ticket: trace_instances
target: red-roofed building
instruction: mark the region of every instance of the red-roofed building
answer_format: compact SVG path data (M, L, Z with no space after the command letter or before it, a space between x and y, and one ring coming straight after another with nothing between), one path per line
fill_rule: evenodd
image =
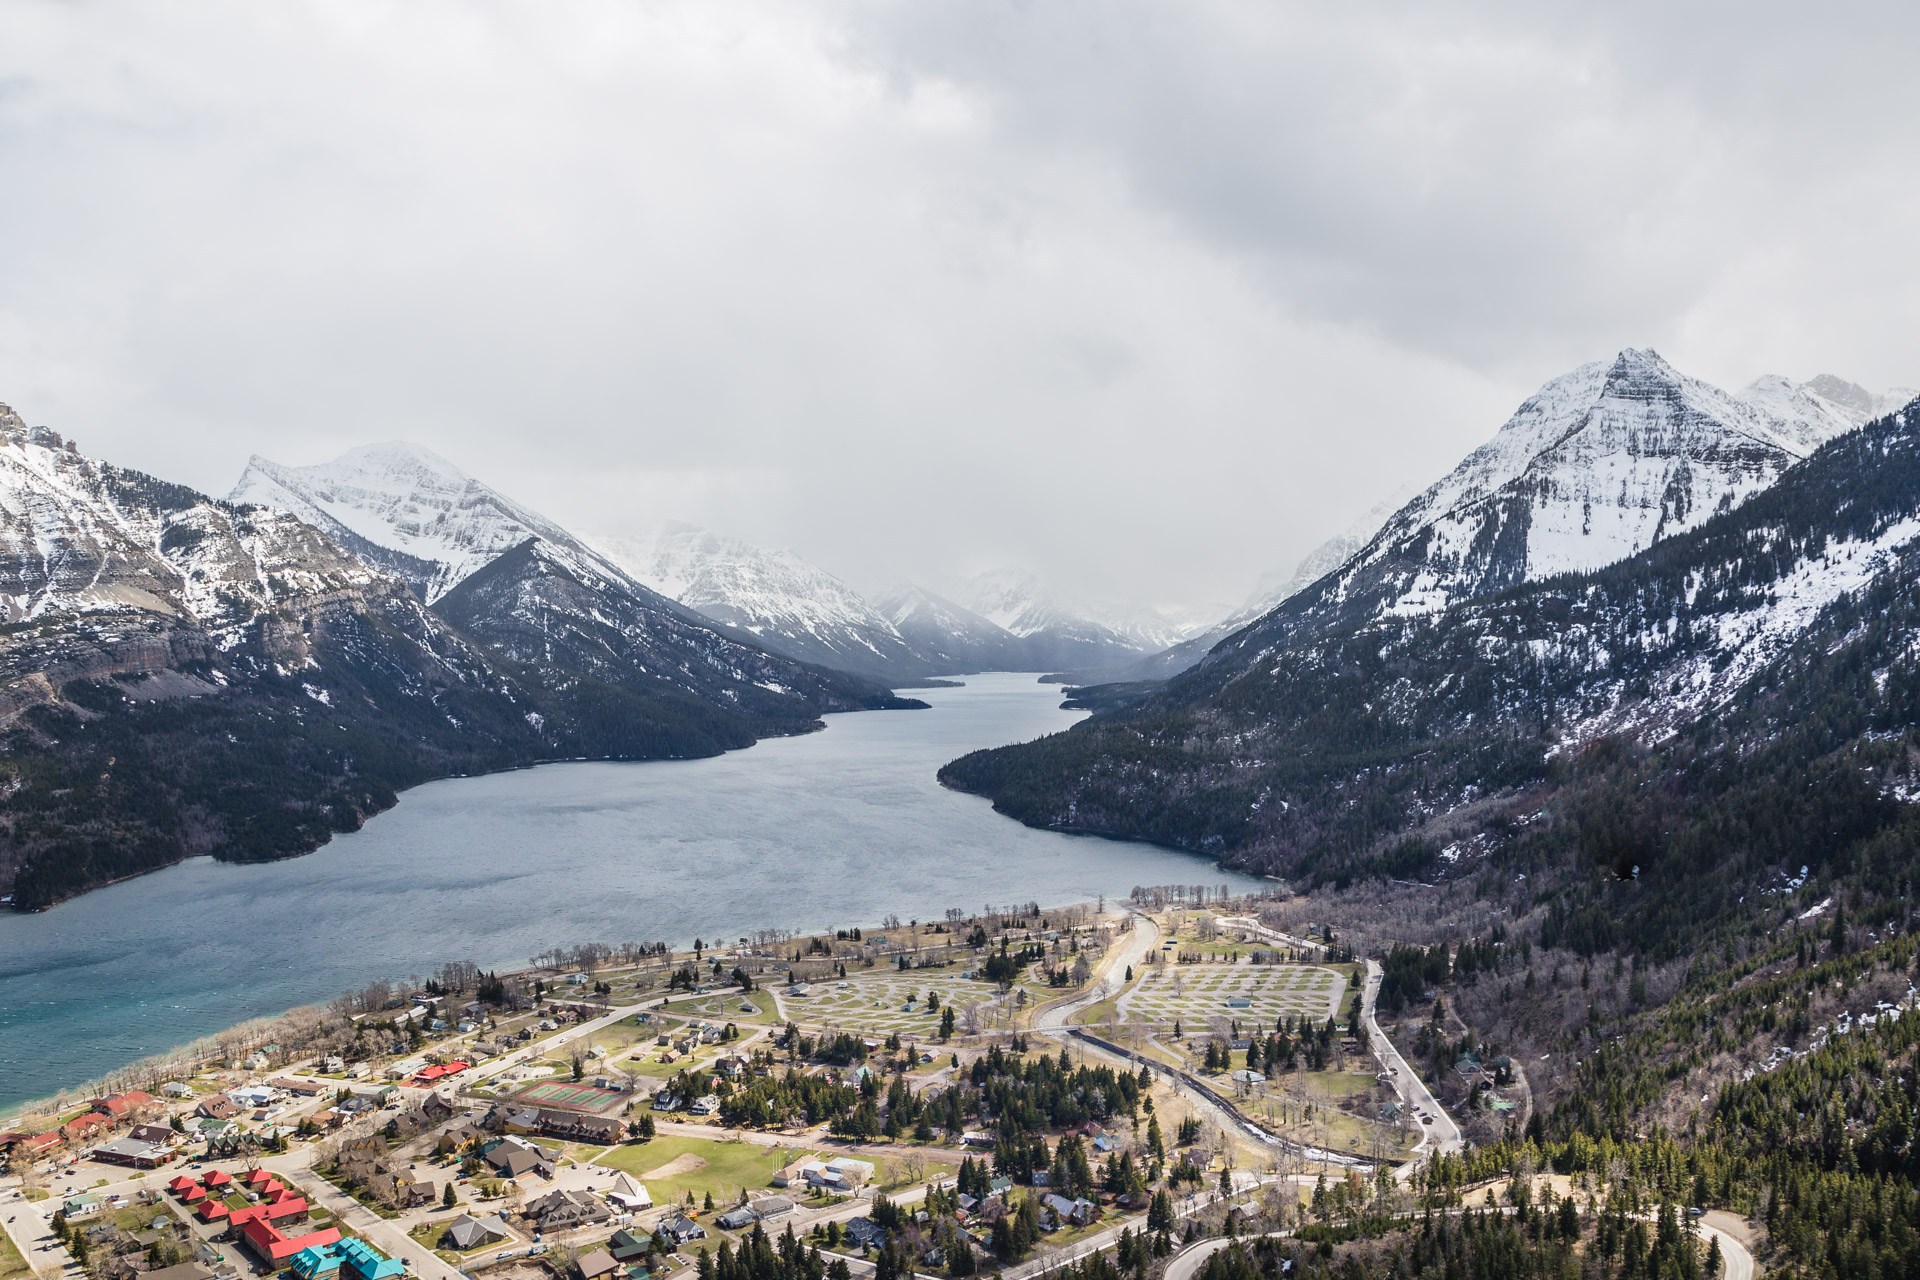
M74 1119L61 1126L61 1132L67 1140L75 1142L83 1141L95 1133L110 1126L111 1122L109 1116L96 1112L90 1112Z
M295 1197L270 1203L253 1204L233 1211L229 1220L236 1225L257 1221L273 1224L282 1224L298 1220L304 1217L308 1210L307 1202L302 1198Z
M209 1189L230 1185L234 1180L231 1175L222 1170L216 1169L206 1174L202 1179L203 1185Z
M182 1200L189 1205L207 1198L207 1191L201 1186L196 1184L185 1189L181 1194Z
M204 1222L210 1222L234 1216L223 1201L216 1199L207 1199L198 1207L197 1216Z
M96 1100L92 1104L95 1110L106 1114L115 1119L125 1119L138 1109L157 1104L157 1100L152 1095L137 1090Z
M298 1236L291 1236L267 1222L252 1220L240 1227L241 1238L253 1252L275 1269L282 1267L294 1255L307 1248L337 1244L341 1238L340 1232L333 1228L326 1228Z
M245 1181L249 1187L257 1189L274 1178L272 1173L264 1168L258 1168L246 1173Z
M448 1063L428 1066L413 1076L413 1083L417 1085L430 1085L466 1071L470 1064L463 1061L452 1061Z
M54 1129L29 1137L18 1144L18 1149L23 1152L31 1159L47 1154L63 1145L66 1140L64 1133L59 1129Z
M194 1179L185 1174L181 1174L168 1183L168 1189L176 1194L182 1194L198 1185Z

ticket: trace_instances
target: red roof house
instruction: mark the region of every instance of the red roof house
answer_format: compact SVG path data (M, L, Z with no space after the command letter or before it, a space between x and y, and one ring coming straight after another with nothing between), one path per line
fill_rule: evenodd
M429 1085L441 1080L458 1074L468 1069L470 1064L463 1061L452 1061L444 1064L432 1065L423 1069L413 1077L413 1083L420 1085Z
M341 1238L340 1231L331 1227L297 1236L291 1236L271 1224L256 1219L245 1223L240 1229L241 1237L264 1261L277 1268L305 1248L337 1244Z
M181 1194L181 1198L185 1203L192 1204L207 1198L207 1191L201 1186L196 1184L184 1190Z
M203 1185L209 1189L230 1185L234 1180L231 1175L222 1170L216 1169L206 1174L202 1179Z
M108 1127L111 1123L109 1117L97 1112L91 1112L75 1118L61 1127L62 1134L70 1141L81 1141L97 1131Z
M234 1216L223 1201L216 1199L207 1199L198 1207L197 1216L204 1222L209 1222Z
M177 1194L182 1194L198 1185L193 1178L185 1174L181 1174L167 1184L169 1190Z

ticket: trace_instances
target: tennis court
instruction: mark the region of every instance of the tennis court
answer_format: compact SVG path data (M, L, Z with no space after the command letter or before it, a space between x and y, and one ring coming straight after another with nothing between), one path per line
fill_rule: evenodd
M597 1112L625 1099L627 1095L615 1090L603 1089L588 1084L549 1080L533 1082L511 1095L518 1100L555 1108Z

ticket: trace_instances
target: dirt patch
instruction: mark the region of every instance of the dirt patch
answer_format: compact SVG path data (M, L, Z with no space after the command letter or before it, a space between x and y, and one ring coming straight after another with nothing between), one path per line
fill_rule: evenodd
M693 1153L683 1153L670 1161L641 1175L639 1180L644 1181L665 1178L670 1178L692 1173L704 1168L708 1163L705 1158Z

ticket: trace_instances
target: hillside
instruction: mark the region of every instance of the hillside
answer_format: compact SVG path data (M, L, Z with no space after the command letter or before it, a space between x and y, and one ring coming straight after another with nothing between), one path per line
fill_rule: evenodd
M1158 692L1037 743L972 754L946 766L943 782L994 797L996 807L1028 823L1140 838L1216 855L1234 866L1321 881L1450 874L1437 848L1401 839L1491 795L1524 795L1527 810L1573 805L1585 778L1633 788L1659 776L1664 807L1639 830L1628 815L1578 837L1586 859L1630 881L1668 857L1688 857L1674 834L1694 819L1725 818L1789 776L1799 780L1796 804L1826 808L1791 819L1800 845L1781 834L1713 854L1729 895L1835 844L1815 829L1832 809L1852 816L1830 826L1847 839L1898 812L1908 763L1900 744L1915 718L1920 669L1908 640L1920 616L1920 426L1912 408L1831 442L1755 499L1598 572L1557 576L1428 614L1376 617L1288 646L1288 627L1261 623ZM1643 807L1614 796L1624 816Z
M405 581L373 567L289 513L225 502L94 459L0 406L0 591L7 603L0 641L0 892L18 909L40 908L94 886L200 854L241 862L305 853L394 803L400 789L436 778L569 757L684 758L750 745L760 735L810 731L824 711L906 704L873 685L791 664L664 612L593 637L604 657L598 668L563 671L497 633L474 637L423 605ZM538 577L590 595L588 574L525 573L496 555L491 582ZM566 641L550 610L541 622L550 641ZM666 678L637 669L643 660L677 673Z

